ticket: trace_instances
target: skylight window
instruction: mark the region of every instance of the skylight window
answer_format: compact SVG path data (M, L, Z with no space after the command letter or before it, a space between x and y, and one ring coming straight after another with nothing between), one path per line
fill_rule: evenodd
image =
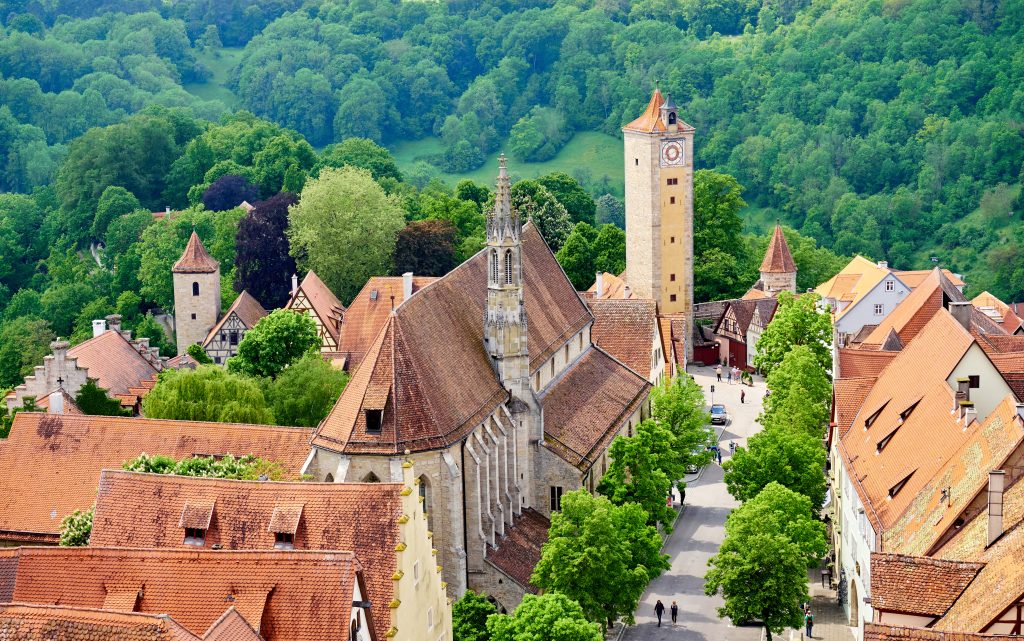
M864 423L865 429L870 428L875 421L887 405L889 401L888 400L866 419Z
M920 398L900 413L900 421L902 422L906 421L914 410L918 405L921 399Z
M910 479L914 472L912 472L909 474L890 489L888 493L890 499L895 498L904 487Z

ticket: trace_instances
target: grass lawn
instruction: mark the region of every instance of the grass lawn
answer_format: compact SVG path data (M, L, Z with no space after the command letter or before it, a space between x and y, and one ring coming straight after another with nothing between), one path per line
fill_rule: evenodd
M532 178L558 170L577 177L583 176L586 183L595 183L607 176L612 191L621 197L623 192L624 160L622 140L600 132L581 132L576 134L554 158L546 162L528 163L509 158L509 170L513 179ZM431 137L397 145L390 148L400 167L405 169L417 161L442 152L440 139ZM488 156L483 166L473 171L459 174L439 173L439 177L447 183L454 185L460 180L468 178L478 183L490 185L494 182L497 172L499 151Z
M186 83L183 88L190 93L204 100L220 100L229 108L236 108L239 102L237 98L226 86L230 70L240 61L243 51L243 47L226 47L214 52L208 51L197 54L197 59L211 71L211 77L207 82L199 83Z

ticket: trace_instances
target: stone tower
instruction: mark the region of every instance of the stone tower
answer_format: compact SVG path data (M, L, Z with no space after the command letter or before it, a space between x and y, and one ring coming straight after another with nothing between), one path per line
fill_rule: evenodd
M760 277L766 293L775 296L781 291L797 292L797 269L780 226L777 222L760 269Z
M484 333L485 344L504 386L521 398L528 391L529 373L529 355L527 345L527 320L523 294L521 250L521 222L517 214L512 211L510 201L510 183L504 155L500 157L494 208L487 216L488 283Z
M693 151L694 129L679 118L676 106L671 97L666 98L656 88L644 113L623 128L625 160L625 208L627 243L627 280L635 296L656 300L661 314L683 314L688 328L692 328L693 296ZM686 341L687 358L691 357L692 344Z
M212 327L217 323L221 308L220 276L219 263L206 250L195 231L193 231L183 254L172 268L175 311L175 329L178 355L184 354L190 345L203 342Z

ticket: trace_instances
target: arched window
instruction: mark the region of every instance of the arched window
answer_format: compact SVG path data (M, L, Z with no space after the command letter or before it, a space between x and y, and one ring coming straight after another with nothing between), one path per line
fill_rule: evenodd
M675 124L676 122L676 113L673 112L669 112L668 117L668 123L671 124Z
M498 254L496 250L492 250L491 255L491 281L496 284L499 283L499 261Z
M427 519L428 529L430 529L431 523L430 512L431 514L431 496L429 480L426 475L419 476L419 496L422 510Z
M192 292L193 296L199 296L200 291L199 284L198 282L193 282L192 285Z
M369 483L379 483L380 481L379 477L375 473L371 472L364 477L362 482Z
M333 474L329 473L328 473L323 481L329 483L333 483L334 479Z
M511 285L513 282L513 260L512 251L508 250L505 254L504 268L505 274L505 283Z

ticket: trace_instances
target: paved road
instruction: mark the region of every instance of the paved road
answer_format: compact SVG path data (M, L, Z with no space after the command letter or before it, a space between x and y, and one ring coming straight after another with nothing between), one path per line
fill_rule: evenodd
M706 597L703 592L703 579L708 559L716 553L724 535L724 522L730 510L738 505L726 491L721 468L713 462L705 468L698 479L688 477L687 506L665 548L671 559L672 568L652 582L642 598L636 617L636 625L628 628L623 638L632 641L758 641L762 633L759 627L732 627L728 620L719 620L715 610L721 605L721 597ZM711 403L710 385L715 384L714 402L725 403L732 422L721 432L720 445L727 457L729 441L735 440L738 445L745 445L746 439L761 428L755 421L761 410L761 402L765 389L762 381L756 381L753 388L716 382L712 368L702 367L690 369ZM658 598L666 605L665 621L659 629L653 609ZM672 627L667 610L674 599L680 606L679 623ZM741 406L739 399L741 389L746 390L746 403Z

